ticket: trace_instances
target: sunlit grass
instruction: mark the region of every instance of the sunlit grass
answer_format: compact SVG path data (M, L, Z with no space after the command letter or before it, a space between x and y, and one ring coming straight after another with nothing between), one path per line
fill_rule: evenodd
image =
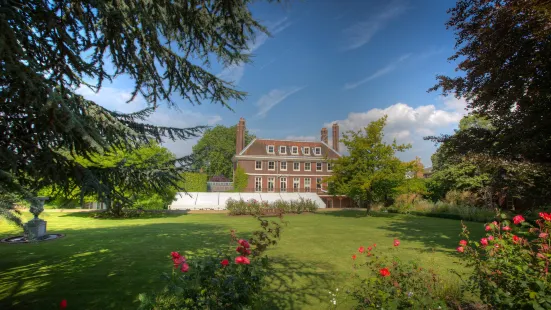
M141 219L111 220L95 219L79 214L65 214L46 211L42 217L48 222L48 232L65 234L65 238L40 243L16 245L0 244L0 309L56 309L61 299L66 299L72 309L135 309L137 295L142 292L150 292L162 286L160 274L171 269L169 252L182 251L193 257L214 249L228 246L230 229L236 229L240 236L245 237L259 226L252 217L230 217L224 214L194 214ZM378 251L392 251L392 239L398 238L403 241L397 254L402 260L419 259L428 267L438 268L446 276L448 268L460 268L454 253L461 227L459 221L444 219L397 215L364 217L355 211L286 216L283 235L279 245L267 253L276 261L277 271L273 276L270 295L279 307L321 309L328 305L327 291L347 284L351 270L351 257L360 245L367 246L376 242ZM0 237L19 234L18 230L3 223L0 227ZM481 223L470 223L476 233L482 233Z

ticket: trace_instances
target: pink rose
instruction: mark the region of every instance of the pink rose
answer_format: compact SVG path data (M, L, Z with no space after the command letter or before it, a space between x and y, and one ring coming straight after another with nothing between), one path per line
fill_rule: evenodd
M483 246L487 246L488 244L488 239L486 238L482 238L480 241L480 242Z

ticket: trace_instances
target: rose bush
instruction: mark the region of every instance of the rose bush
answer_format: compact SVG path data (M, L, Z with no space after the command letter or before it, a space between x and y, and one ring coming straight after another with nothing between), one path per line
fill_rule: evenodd
M434 270L422 268L419 264L413 261L404 263L388 252L399 251L400 241L396 238L392 244L393 248L389 250L378 250L376 244L367 247L361 246L358 250L359 254L352 255L355 280L352 288L348 290L349 296L357 302L357 309L371 308L392 309L442 309L446 308L451 297L447 296L443 282ZM360 275L364 269L369 273L367 277Z
M460 241L457 250L467 267L472 268L472 272L466 281L466 289L479 295L481 300L492 307L500 309L551 309L551 289L549 273L549 264L551 257L549 231L551 227L551 214L541 212L534 225L528 223L522 215L517 215L512 218L512 223L505 214L498 214L499 221L494 221L485 225L486 236L477 241L470 240L468 228L463 223L463 230L462 235L465 239Z
M173 267L171 273L162 275L168 283L162 291L152 294L139 294L140 309L238 309L261 308L264 302L262 293L267 284L266 277L269 270L269 259L263 255L268 246L275 245L280 236L281 228L279 224L273 221L269 222L258 217L262 230L253 232L252 237L248 240L236 238L235 231L231 231L231 250L221 251L214 255L208 255L200 257L186 257L178 252L171 252Z

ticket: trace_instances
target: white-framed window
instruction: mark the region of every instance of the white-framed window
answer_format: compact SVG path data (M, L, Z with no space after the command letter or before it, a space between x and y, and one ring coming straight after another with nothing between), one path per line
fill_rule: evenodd
M327 163L327 171L332 171L333 170L332 167L333 169L333 164L331 163Z
M311 179L309 178L305 178L304 181L304 187L306 192L310 192L311 183Z
M314 154L317 155L321 155L321 147L315 147L314 150Z
M268 192L274 192L275 184L275 178L273 177L269 177L268 180Z
M294 155L298 155L298 146L292 146L291 151L292 154Z
M317 162L316 165L316 171L322 171L322 164L321 162Z
M262 161L256 161L255 164L255 170L262 170Z
M286 171L287 169L287 162L284 162L284 161L280 163L280 168L282 171Z
M293 171L300 171L300 162L294 162L293 165Z
M308 147L304 147L303 150L303 154L306 155L310 155L310 148Z
M274 154L275 146L273 145L268 145L267 148L267 153L270 154Z
M255 177L255 191L257 192L261 192L262 190L262 177Z
M321 189L322 187L322 180L321 178L317 178L316 182L317 184L317 189Z
M294 178L293 181L293 190L294 192L298 192L300 187L300 178Z
M309 162L305 162L304 165L304 170L307 171L311 171L311 163Z
M286 192L287 190L287 178L285 177L281 177L280 180L280 191L282 192Z
M273 161L269 161L268 164L268 170L275 170L275 162Z
M284 154L288 153L286 151L286 147L284 146L280 146L279 148L279 152L280 154Z

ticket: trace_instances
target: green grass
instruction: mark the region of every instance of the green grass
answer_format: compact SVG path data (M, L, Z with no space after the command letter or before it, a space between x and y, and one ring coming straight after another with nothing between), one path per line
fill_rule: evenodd
M93 219L86 214L67 214L45 211L41 217L48 221L48 232L67 234L63 239L31 244L0 244L0 309L56 309L61 299L67 299L70 309L135 309L138 304L136 300L139 293L153 291L162 286L160 273L171 270L170 251L181 251L192 257L206 251L229 245L229 229L236 229L239 236L245 237L259 226L252 217L230 217L224 214L195 214L121 220ZM428 267L437 268L445 274L449 268L459 268L454 251L459 239L460 222L455 220L392 214L358 218L359 213L354 210L285 216L287 222L280 243L267 254L276 260L277 271L272 277L270 295L277 306L284 308L298 308L325 309L328 305L328 290L346 286L351 272L351 255L356 253L358 246L377 243L377 251L390 251L394 237L402 241L398 254L402 260L417 258ZM2 223L0 227L0 238L19 233L14 228ZM468 223L475 235L482 234L482 224Z

